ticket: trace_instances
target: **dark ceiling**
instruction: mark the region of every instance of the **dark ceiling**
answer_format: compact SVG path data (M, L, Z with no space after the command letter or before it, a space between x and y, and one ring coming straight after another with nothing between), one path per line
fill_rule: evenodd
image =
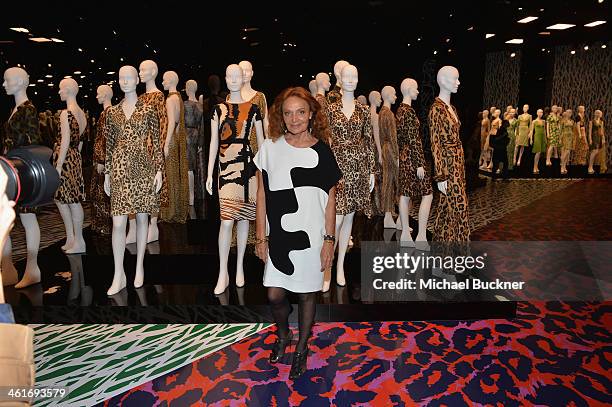
M608 19L610 0L505 1L370 1L284 2L264 1L187 2L109 1L103 2L68 2L56 1L45 4L13 1L3 5L0 29L0 62L2 70L20 63L29 72L31 79L30 97L42 108L58 108L57 84L65 75L71 75L83 86L78 98L91 108L98 85L115 79L119 67L126 64L137 66L143 59L154 59L159 65L158 87L161 87L161 73L172 69L180 75L182 88L186 79L197 79L200 85L199 93L205 92L206 77L212 73L223 74L226 65L245 59L252 61L255 72L252 86L273 95L286 86L297 84L304 85L319 71L331 71L335 60L346 59L358 67L360 75L359 94L390 84L397 86L405 76L419 77L423 60L434 58L439 65L450 64L458 66L462 75L471 73L473 82L482 81L484 53L491 50L546 49L558 44L595 44L610 37L608 23L592 28L583 27L588 22ZM569 23L577 25L565 31L551 31L551 35L540 35L550 24ZM64 42L33 43L29 37L57 38ZM527 16L538 16L538 20L521 25L516 21ZM523 45L505 44L511 38L524 38ZM10 27L25 27L30 33L14 32ZM10 101L5 97L0 106L10 106ZM485 40L485 33L495 33L494 37Z

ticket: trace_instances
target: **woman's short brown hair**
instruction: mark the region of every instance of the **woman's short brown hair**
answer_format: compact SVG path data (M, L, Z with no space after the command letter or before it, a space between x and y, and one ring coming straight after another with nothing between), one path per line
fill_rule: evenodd
M286 129L283 117L282 106L285 100L292 96L300 98L307 102L312 113L309 128L312 136L329 144L330 136L330 132L327 118L322 107L316 99L307 90L302 87L291 87L284 90L275 98L274 102L269 111L269 137L274 141L286 133Z

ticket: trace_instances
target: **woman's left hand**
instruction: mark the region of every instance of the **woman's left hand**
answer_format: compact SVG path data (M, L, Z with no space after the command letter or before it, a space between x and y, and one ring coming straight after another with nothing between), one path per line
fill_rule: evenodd
M334 256L334 243L326 243L329 241L324 241L320 256L321 262L321 272L323 272L327 269L331 268Z

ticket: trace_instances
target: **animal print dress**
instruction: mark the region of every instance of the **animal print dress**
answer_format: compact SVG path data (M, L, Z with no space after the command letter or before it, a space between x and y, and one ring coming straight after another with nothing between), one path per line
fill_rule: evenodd
M379 127L380 141L382 153L382 178L381 201L382 212L394 212L397 197L399 168L398 167L398 145L396 125L394 115L388 107L384 106L380 108L379 117Z
M159 209L159 194L155 192L154 179L157 172L163 170L163 155L160 143L159 115L152 105L145 103L143 99L139 98L132 114L128 119L125 115L123 109L123 101L108 109L108 116L104 126L104 131L107 136L106 147L105 174L110 175L110 184L111 216L116 216L140 213L152 213Z
M96 167L98 164L105 165L106 143L106 135L104 131L104 127L107 117L109 106L101 113L97 123L97 129L94 142L93 156L94 166L92 173L90 191L90 196L92 205L91 222L91 227L93 231L103 234L111 234L110 200L104 190L104 174L98 174Z
M375 161L373 145L374 145L369 108L355 100L355 110L348 120L346 116L342 111L342 100L328 104L327 115L332 135L331 140L331 146L343 176L338 184L336 192L336 215L344 215L354 212L361 211L369 218L372 214L369 186L370 174L375 174Z
M437 97L431 107L429 113L429 121L432 152L435 166L434 181L438 182L447 181L446 194L441 193L433 226L433 240L440 242L469 242L470 233L468 213L468 202L466 192L464 154L459 134L460 123L456 109L453 105L454 117L445 102Z
M85 200L85 191L82 168L82 159L78 147L81 136L79 125L75 116L69 111L67 111L70 133L70 139L69 144L63 164L60 179L60 184L55 194L55 200L63 204L79 203ZM61 142L61 126L59 126L56 142L54 146L52 162L55 167L59 158Z
M327 97L327 103L329 104L334 103L338 101L342 98L341 88L336 84L331 91L328 92Z

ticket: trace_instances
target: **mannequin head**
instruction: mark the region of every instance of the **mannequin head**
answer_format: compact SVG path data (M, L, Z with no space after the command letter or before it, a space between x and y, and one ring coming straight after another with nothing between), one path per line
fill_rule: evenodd
M508 120L514 119L516 114L516 109L512 108L508 114Z
M136 91L136 87L139 82L139 74L135 67L126 65L120 68L119 73L119 85L121 89L124 93L130 93Z
M168 71L163 74L162 83L162 85L165 91L166 90L175 89L178 84L179 80L179 78L176 72L172 71Z
M382 98L381 94L377 91L371 91L369 94L368 98L371 106L375 107L379 107L382 103Z
M529 109L529 105L527 104L526 103L523 107L523 113L527 113Z
M577 110L578 112L578 114L584 115L585 111L585 106L580 105Z
M407 78L402 81L400 86L400 90L404 98L405 99L416 100L419 93L418 88L418 84L413 78Z
M3 86L8 96L9 95L13 95L18 92L26 89L29 85L29 76L25 70L19 67L12 67L7 69L4 73L4 77Z
M500 109L496 109L493 113L493 117L494 119L498 119L501 114L501 110Z
M498 109L494 106L491 106L493 107L489 107L491 108L489 109L491 117L494 115L495 110L496 110Z
M542 109L538 109L536 113L538 119L542 119L543 115L543 111Z
M557 112L557 107L556 105L552 105L551 109L551 113L554 114L558 113Z
M191 79L187 81L185 85L185 90L188 95L192 95L195 96L196 91L197 93L198 86L197 82L195 80Z
M107 85L100 85L97 89L97 93L96 97L99 104L103 104L107 101L110 102L113 96L113 92L111 87Z
M508 105L506 109L506 113L509 113L510 111L513 107L512 105Z
M79 90L77 82L71 78L66 78L61 80L59 84L59 92L60 100L65 101L76 96Z
M437 72L437 82L439 86L441 91L452 93L456 93L458 89L460 83L459 78L459 72L455 67L451 66L444 66Z
M384 102L390 104L390 105L394 104L397 98L395 89L391 86L386 86L382 88L381 95Z
M317 91L317 84L315 79L313 79L309 82L308 86L309 90L313 96L316 95Z
M365 96L364 95L360 95L357 97L357 101L363 104L363 105L367 105L367 100Z
M252 66L252 65L249 61L243 60L238 64L242 70L243 78L243 84L247 84L250 83L254 73Z
M329 91L329 90L331 86L329 74L321 72L316 75L315 79L317 86L318 91Z
M236 64L230 64L226 69L226 74L225 78L227 87L230 92L235 92L240 91L243 81L243 76L244 76L242 68Z
M342 69L340 76L341 85L342 91L349 92L354 92L357 86L358 80L358 72L356 67L352 65L348 64Z
M335 63L333 71L334 71L334 77L335 75L337 85L341 87L342 79L341 81L342 70L343 70L345 66L349 65L348 61L340 60Z
M601 119L603 115L602 111L598 109L594 111L594 118L597 119Z
M482 115L483 119L488 119L489 115L489 110L486 110L486 109L482 111Z
M144 83L151 81L154 81L158 73L158 69L157 65L154 61L150 60L146 60L141 62L139 66L139 74L140 80Z

